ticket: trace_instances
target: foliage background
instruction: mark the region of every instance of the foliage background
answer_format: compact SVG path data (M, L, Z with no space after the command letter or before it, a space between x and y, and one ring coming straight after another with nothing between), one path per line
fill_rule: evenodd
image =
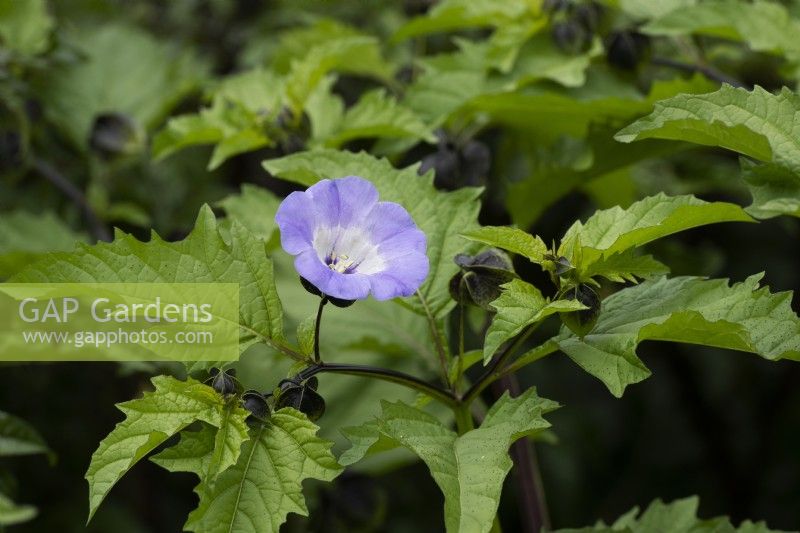
M248 67L282 59L275 55L282 32L329 16L386 39L410 16L428 9L425 0L324 2L188 0L178 2L70 0L49 3L50 40L30 60L0 59L2 110L0 223L10 226L19 210L38 215L17 224L35 230L28 238L48 249L66 244L42 220L45 212L55 212L64 225L85 238L93 231L74 204L42 177L41 163L52 165L85 191L106 222L147 240L150 226L167 238L184 237L203 201L212 205L249 182L285 195L290 186L266 176L260 162L280 152L267 147L239 155L208 172L209 147L191 148L157 162L134 146L132 156L106 161L88 146L89 130L98 113L113 110L133 115L151 141L169 116L197 110L213 80ZM541 394L567 406L549 416L561 443L537 445L553 523L561 528L616 517L638 503L700 494L702 517L729 513L735 521L765 519L774 528L795 529L800 522L800 367L787 361L772 363L715 349L647 342L640 352L655 374L646 384L632 387L621 401L611 397L600 382L577 370L566 357L551 357L521 376L523 386L536 384ZM12 531L85 530L85 472L90 452L120 417L113 404L135 397L146 385L150 369L101 364L3 365L0 380L0 407L34 424L59 457L54 466L38 456L3 463L19 482L16 500L36 504L40 517ZM629 174L606 177L564 195L535 222L533 229L548 242L562 234L575 218L586 216L596 209L659 191L700 194L704 199L748 203L748 196L738 179L737 157L717 149L698 149L637 164ZM722 225L690 231L651 248L676 274L689 273L740 280L754 272L767 271L766 282L776 291L800 288L799 219L783 216L754 225ZM315 486L310 495L311 521L293 516L286 530L327 530L336 522L343 530L377 520L385 531L419 531L419 523L434 531L442 529L441 497L423 465L416 463L385 472L345 475L330 486ZM145 461L121 481L88 531L178 531L195 503L190 475L172 475ZM482 223L509 223L500 195L513 170L506 157L531 143L525 131L511 139L499 128L488 128L478 135L493 153ZM771 56L725 45L715 58L733 77L771 89L796 82L782 74ZM408 64L416 47L449 51L453 45L440 35L385 49L393 70ZM342 74L334 89L349 103L375 82ZM354 378L345 378L327 398L332 413L360 388ZM643 72L618 74L634 90L650 79L680 76L648 66ZM512 483L507 481L501 515L511 531L517 518ZM253 382L272 368L259 367L259 354L248 354L243 366ZM422 143L401 160L405 165L436 152L436 146ZM28 145L16 150L21 126L15 113L25 114ZM516 265L531 280L542 281L541 273L523 264ZM464 36L482 39L484 30L472 30ZM525 198L536 211L539 194ZM605 56L594 58L595 67L604 68ZM348 149L370 146L353 140ZM786 3L789 9L800 12L797 3Z

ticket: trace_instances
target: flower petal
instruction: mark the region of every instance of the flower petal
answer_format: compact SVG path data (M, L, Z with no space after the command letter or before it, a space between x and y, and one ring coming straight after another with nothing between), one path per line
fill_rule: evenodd
M382 201L377 203L373 206L364 222L364 224L369 233L371 242L377 245L389 238L401 232L411 229L417 229L416 224L404 207L394 202L390 202Z
M275 219L280 229L281 245L286 252L292 255L296 255L311 247L313 239L315 223L314 208L311 197L304 192L296 191L287 196L280 205L276 214Z
M393 262L389 268L379 273L369 277L372 295L376 300L385 300L397 297L405 297L413 295L427 277L429 270L429 261L425 253L411 252L403 256L402 261Z
M315 226L339 227L348 227L358 223L369 214L373 207L378 201L378 191L371 182L356 176L350 176L334 180L324 179L308 188L306 193L311 199L316 217Z

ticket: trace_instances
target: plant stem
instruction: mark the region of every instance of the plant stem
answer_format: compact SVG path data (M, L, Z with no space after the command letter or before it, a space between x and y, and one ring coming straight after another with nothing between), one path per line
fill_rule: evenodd
M111 235L107 227L99 218L96 214L83 193L75 185L48 163L39 159L33 160L33 167L37 172L51 183L77 206L83 212L92 235L97 241L111 241Z
M720 71L710 65L686 63L663 57L654 57L650 60L652 64L689 72L699 72L709 79L721 83L726 83L736 87L743 87L746 85L739 80Z
M515 361L502 370L501 374L503 375L512 374L524 367L557 351L559 346L550 339L544 343L528 351Z
M314 360L317 364L321 363L320 348L320 334L321 320L324 307L328 301L327 297L322 296L319 304L316 317L314 339Z
M444 386L449 386L448 371L448 359L445 347L444 341L441 336L435 319L429 307L425 298L418 289L416 294L421 303L428 321L430 331L437 353L439 361L442 382Z
M458 399L451 391L440 388L414 376L390 369L361 365L334 363L324 363L320 362L305 369L298 374L298 380L303 381L319 373L335 373L370 377L402 385L428 395L437 400L453 408L457 407L459 403Z
M539 533L542 529L549 530L550 526L544 490L535 449L532 442L526 437L522 437L512 444L510 453L514 466L514 476L517 483L517 491L518 507L523 526L522 530L527 533ZM513 398L518 396L520 392L519 383L515 375L506 375L492 385L498 399L507 390Z
M457 430L459 435L462 435L470 430L474 429L474 424L470 406L462 402L454 408L455 417Z
M512 341L507 347L494 361L462 397L462 402L469 405L482 391L503 374L505 364L534 331L538 325L538 323L529 326Z

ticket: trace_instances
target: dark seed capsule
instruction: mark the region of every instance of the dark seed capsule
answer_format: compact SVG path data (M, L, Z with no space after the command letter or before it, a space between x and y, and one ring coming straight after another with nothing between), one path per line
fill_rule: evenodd
M263 420L269 417L269 407L265 397L255 390L247 390L242 396L241 400L243 407L249 411L253 417Z
M575 8L574 19L583 26L585 30L591 34L593 34L598 31L602 21L604 13L604 7L597 2L592 1Z
M212 386L219 394L226 395L237 393L237 384L234 378L235 372L230 370L222 372L218 371L213 377L212 382Z
M608 39L606 45L606 53L609 63L614 67L625 70L633 70L646 59L650 52L650 39L646 35L633 31L619 31L611 34Z
M418 172L421 175L432 169L434 170L434 184L438 189L445 190L455 190L459 185L459 159L457 151L444 146L437 151L424 157Z
M561 276L565 274L574 268L566 257L560 255L555 261L555 275Z
M309 387L314 390L318 390L318 383L319 385L318 378L315 376L310 377L312 378L307 379L304 383L305 386Z
M322 397L312 387L297 385L291 385L282 390L275 404L275 408L291 407L307 415L309 420L316 421L325 413L325 403Z
M133 118L121 113L113 112L98 115L95 119L90 133L89 142L90 148L107 160L115 157L136 154L143 150L145 142L145 135L143 129Z
M461 267L461 271L450 280L449 289L452 298L461 304L478 306L487 309L491 309L490 305L501 293L501 285L510 281L516 277L511 261L507 254L497 249L489 249L473 257L465 254L459 254L453 260Z
M574 21L568 20L554 23L551 31L553 40L558 48L563 52L568 54L575 55L585 52L589 49L591 42L591 35L582 25Z
M485 143L475 140L470 140L462 147L461 151L462 185L471 186L478 186L484 183L489 173L491 165L491 151Z
M601 309L601 302L595 291L590 287L586 285L579 285L576 287L568 290L563 296L564 299L571 300L576 300L588 307L588 309L564 313L560 313L561 320L571 331L580 337L582 337L589 333L596 325Z

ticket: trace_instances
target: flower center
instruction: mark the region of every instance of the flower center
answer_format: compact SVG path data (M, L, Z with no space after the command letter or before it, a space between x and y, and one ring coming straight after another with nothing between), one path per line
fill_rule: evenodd
M355 268L357 265L355 261L346 255L337 255L335 251L331 251L331 253L325 258L325 262L330 269L342 273L349 273L350 270Z
M327 267L336 272L343 274L359 273L364 274L372 274L385 270L385 263L378 251L377 246L373 245L364 229L357 227L319 227L315 230L312 244L319 258Z

